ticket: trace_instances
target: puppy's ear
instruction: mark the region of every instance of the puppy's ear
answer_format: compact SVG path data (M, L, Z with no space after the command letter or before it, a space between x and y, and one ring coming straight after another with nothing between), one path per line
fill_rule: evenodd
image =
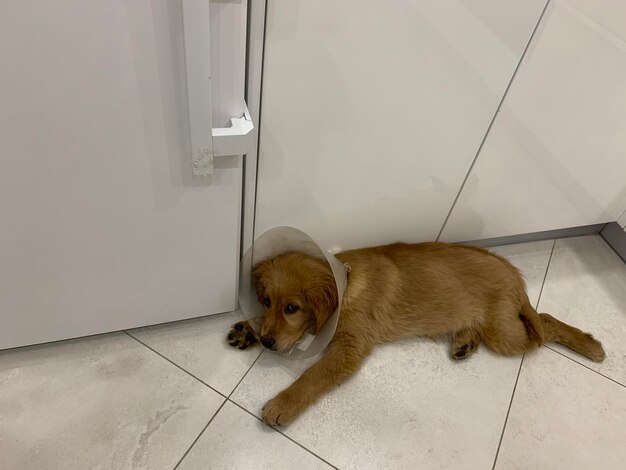
M313 320L316 335L336 310L338 302L338 296L334 278L330 269L325 270L321 268L310 274L304 286L304 296L312 311L315 318Z
M265 295L265 285L263 281L269 267L270 261L263 261L254 266L253 266L251 274L253 286L254 286L257 294L258 299L261 303Z

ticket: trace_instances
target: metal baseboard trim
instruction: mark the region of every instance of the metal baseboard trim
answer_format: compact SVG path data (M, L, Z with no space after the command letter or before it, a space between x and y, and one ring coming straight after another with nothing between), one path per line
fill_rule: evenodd
M611 222L604 227L600 234L609 246L626 262L626 231L615 222Z
M595 235L600 234L607 224L603 223L591 225L551 230L531 233L506 236L460 242L463 244L485 247L492 247L504 245L523 243L559 238L567 238L581 236Z

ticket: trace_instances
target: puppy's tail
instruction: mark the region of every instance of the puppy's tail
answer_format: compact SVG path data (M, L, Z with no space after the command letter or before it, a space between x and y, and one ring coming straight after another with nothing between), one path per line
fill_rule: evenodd
M540 347L545 342L552 341L563 345L582 355L587 357L597 362L603 361L605 357L605 352L600 342L595 339L592 335L560 321L546 313L538 314L527 299L526 299L519 316L525 325L529 338L537 342Z
M579 329L564 323L546 313L541 313L540 316L543 326L545 334L545 341L553 341L563 345L588 358L594 361L599 362L603 361L606 355L601 343L594 338L591 334L583 332Z

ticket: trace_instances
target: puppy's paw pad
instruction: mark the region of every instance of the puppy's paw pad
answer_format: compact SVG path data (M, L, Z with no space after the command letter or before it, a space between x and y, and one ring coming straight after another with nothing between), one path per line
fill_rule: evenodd
M464 344L457 345L453 345L452 350L452 358L459 360L465 359L472 355L475 352L477 345L473 340L471 340Z
M247 321L241 321L232 325L231 329L227 335L226 339L229 345L244 350L258 343L258 339Z

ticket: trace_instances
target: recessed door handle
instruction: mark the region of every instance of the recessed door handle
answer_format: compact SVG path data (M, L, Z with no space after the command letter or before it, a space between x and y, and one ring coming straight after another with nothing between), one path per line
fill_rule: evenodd
M213 128L212 121L210 30L209 0L182 0L183 26L190 134L192 170L194 175L204 176L213 173L213 157L233 155L245 155L251 148L254 127L247 108L243 116L231 118L231 128Z

